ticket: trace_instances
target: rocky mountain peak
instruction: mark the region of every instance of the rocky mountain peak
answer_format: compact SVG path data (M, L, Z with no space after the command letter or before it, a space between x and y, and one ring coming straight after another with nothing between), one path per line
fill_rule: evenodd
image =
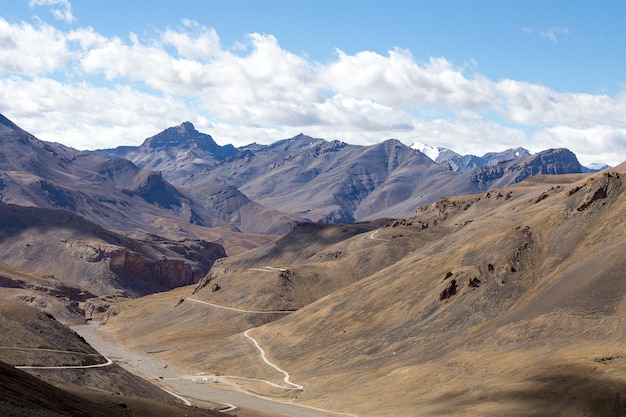
M146 139L141 147L152 151L156 150L175 149L186 150L193 149L202 152L208 152L214 159L221 160L236 153L236 149L231 145L221 146L216 143L210 135L198 131L191 122L187 121L177 126L168 128L156 135Z
M472 171L472 181L478 183L488 183L505 177L509 177L509 183L517 183L531 176L540 175L555 175L571 173L582 173L582 167L578 161L575 154L564 148L550 149L525 157L503 162L488 166L482 167Z
M178 128L182 135L188 132L194 133L198 133L198 131L197 131L192 123L188 121L184 122L178 127Z
M202 146L216 147L219 146L215 143L210 135L204 134L197 131L192 123L187 121L178 126L168 128L156 135L147 139L144 143L144 145L151 149L176 147L195 144Z
M465 172L480 168L495 165L499 163L531 156L530 152L524 148L518 147L499 152L489 152L480 157L475 155L461 155L449 149L443 148L439 148L440 152L435 161L440 164L447 167L450 171Z

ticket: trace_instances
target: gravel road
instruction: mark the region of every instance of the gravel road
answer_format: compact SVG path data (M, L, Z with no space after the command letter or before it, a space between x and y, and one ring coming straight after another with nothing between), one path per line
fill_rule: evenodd
M194 403L194 399L221 404L238 406L268 414L289 417L335 417L342 414L338 413L320 411L262 398L236 391L217 389L206 383L195 382L190 379L195 376L185 370L169 364L159 359L144 353L126 350L97 331L99 323L93 322L87 325L71 327L80 335L85 338L92 347L128 370L149 380L157 380L170 386L172 391Z

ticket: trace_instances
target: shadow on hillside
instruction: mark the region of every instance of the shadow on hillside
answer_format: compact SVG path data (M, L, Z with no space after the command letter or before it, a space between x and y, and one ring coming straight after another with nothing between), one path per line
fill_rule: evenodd
M481 384L481 380L476 380L473 387L463 390L454 391L443 394L433 402L437 408L429 415L465 415L467 411L487 405L488 412L480 412L482 416L536 417L549 415L567 417L587 416L620 417L626 416L626 378L619 379L611 376L609 370L614 366L619 366L622 371L626 364L626 358L614 357L596 359L586 364L571 364L561 363L550 366L536 367L528 372L528 377L514 380L502 380L496 387ZM623 371L615 374L624 375Z

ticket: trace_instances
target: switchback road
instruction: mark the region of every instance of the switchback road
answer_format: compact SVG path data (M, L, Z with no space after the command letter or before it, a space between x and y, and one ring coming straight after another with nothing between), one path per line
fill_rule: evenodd
M198 381L202 378L181 368L167 363L151 355L139 352L127 350L97 331L99 323L92 323L88 325L72 327L76 332L87 340L91 346L104 355L113 359L128 370L149 380L158 380L170 386L172 392L183 397L191 403L205 401L218 404L222 404L226 407L236 406L278 416L291 417L318 417L353 416L350 414L323 410L289 403L258 396L246 392L215 388L208 383Z

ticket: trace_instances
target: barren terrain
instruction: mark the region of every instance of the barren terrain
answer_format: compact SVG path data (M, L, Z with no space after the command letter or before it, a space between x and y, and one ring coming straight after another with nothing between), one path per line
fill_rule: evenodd
M626 409L624 332L625 280L626 202L622 167L597 174L532 178L512 187L472 196L443 198L418 210L415 217L386 223L340 239L334 239L309 253L301 249L298 230L263 249L220 261L200 286L147 297L120 306L105 326L123 344L236 384L238 388L276 398L288 398L299 404L362 416L465 415L502 415L621 416ZM271 362L288 372L291 380L305 388L297 394L255 380L281 384L285 376L259 359L258 351L245 335L254 336ZM298 310L290 314L252 314L233 310ZM226 309L191 301L188 297L232 309ZM313 232L311 240L332 232ZM324 291L328 281L334 285L331 291Z
M217 416L220 410L243 417L260 416L620 416L626 415L626 256L626 164L593 174L538 175L580 172L580 164L569 150L557 149L464 172L453 172L393 139L365 148L300 135L268 146L254 144L238 149L221 147L186 123L148 139L135 153L148 166L175 170L164 173L145 170L122 158L106 159L34 138L0 114L0 413L13 416L66 415L173 415ZM97 350L63 324L72 324ZM305 218L343 224L300 222ZM87 317L103 324L85 326Z
M137 416L177 416L216 417L220 414L208 410L189 406L157 386L129 372L108 358L102 356L74 332L59 323L50 315L19 303L1 301L0 306L0 397L0 413L4 416L36 417L43 416L69 416L84 417L126 416L130 413Z

